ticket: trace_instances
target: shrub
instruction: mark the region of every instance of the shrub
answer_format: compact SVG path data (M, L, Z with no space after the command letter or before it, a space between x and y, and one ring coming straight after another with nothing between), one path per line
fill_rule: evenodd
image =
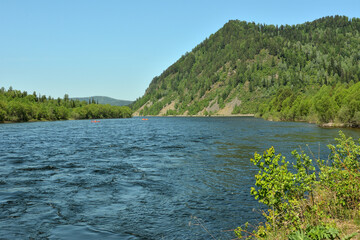
M279 231L283 235L288 235L288 239L339 239L339 231L334 224L336 219L347 220L355 219L360 217L360 146L340 132L336 145L328 145L331 152L329 157L330 161L317 160L318 168L317 172L314 163L304 152L298 153L295 149L292 153L295 159L294 164L290 165L281 154L276 154L273 146L261 155L256 153L251 161L259 168L259 172L255 176L255 187L251 187L251 193L258 201L267 205L269 209L263 213L266 219L265 226L260 226L250 234L246 229L239 227L235 230L235 235L239 238L245 237L250 238L266 238L272 236L278 237ZM353 235L345 239L350 239Z

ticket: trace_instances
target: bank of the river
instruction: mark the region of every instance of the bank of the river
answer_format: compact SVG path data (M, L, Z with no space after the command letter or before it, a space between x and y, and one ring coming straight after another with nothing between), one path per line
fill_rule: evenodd
M253 117L256 115L252 114L214 114L212 115L150 115L148 116L161 117ZM145 116L136 115L134 116L143 117L147 117Z
M41 95L37 95L36 92L29 94L25 91L23 92L9 88L9 91L2 88L0 91L0 122L9 123L24 122L51 121L77 119L97 119L124 118L131 117L132 111L128 106L112 106L108 104L98 104L93 100L92 102L88 102L70 99L66 93L63 100L62 98L55 99Z
M354 124L347 123L343 123L339 121L333 122L329 122L321 123L320 124L318 120L315 120L316 118L308 120L292 120L287 120L276 118L270 116L265 118L260 116L258 115L260 114L254 114L253 116L257 118L261 118L268 121L281 122L279 121L286 122L304 122L318 125L319 127L328 128L360 128L360 125L358 124L352 123Z
M24 121L4 121L0 122L0 124L7 124L22 123L27 123L42 122L46 122L61 121L75 120L77 119L62 119L54 120L40 119L42 120L34 119L30 119L32 120Z
M299 216L304 213L306 208L308 209L313 208L313 211L306 212L306 220L302 220L302 224L296 223L296 221L289 221L283 226L274 226L272 221L262 223L258 226L254 227L258 230L250 231L243 225L235 230L236 235L241 236L240 239L247 237L253 237L250 239L284 240L293 239L293 240L320 239L333 239L360 240L360 201L354 203L356 207L352 210L346 209L342 206L338 205L337 206L329 202L336 198L336 193L332 192L328 192L328 189L323 189L323 185L319 184L314 187L314 191L313 193L315 200L313 201L309 198L288 207L300 211L295 215ZM294 229L294 225L298 225L298 227ZM329 199L326 204L325 199ZM264 224L268 228L263 228Z
M47 122L64 121L68 121L85 120L96 120L113 119L123 119L121 118L88 118L80 119L70 118L68 119L58 119L54 120L44 119L39 120L37 119L33 119L26 121L4 121L0 122L0 124L6 124L23 123L28 123L43 122ZM123 117L126 118L131 118L132 116L128 117Z
M212 115L150 115L148 116L163 117L249 117L262 118L256 115L258 114L214 114ZM315 121L296 120L292 122L306 122L312 124L316 124L320 127L325 128L360 128L360 125L355 124L341 123L339 122L319 123ZM292 121L290 121L268 118L267 121L284 122L290 122ZM138 114L135 113L134 116L141 117L148 117L146 116L142 116Z
M353 139L340 132L335 145L328 145L330 152L328 160L312 159L303 152L291 152L296 161L290 170L290 163L283 158L280 163L281 155L277 155L273 147L260 155L256 153L251 161L260 169L255 176L256 181L255 186L251 188L251 194L261 203L265 204L269 209L262 212L266 220L265 225L259 225L251 234L246 225L238 228L234 231L239 238L248 237L255 239L299 240L312 239L360 239L360 150L358 139Z
M329 128L360 128L360 125L356 124L342 123L335 123L332 122L328 123L323 123L319 124L320 127Z

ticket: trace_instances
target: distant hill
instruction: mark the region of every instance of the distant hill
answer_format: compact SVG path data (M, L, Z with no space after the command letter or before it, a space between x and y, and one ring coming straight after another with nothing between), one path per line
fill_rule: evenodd
M99 103L100 104L109 104L113 106L125 106L130 104L134 101L122 100L120 100L104 96L92 96L90 97L80 97L70 98L72 99L82 101L84 101L88 102L89 100L89 98L91 102L93 98L94 100L94 101Z

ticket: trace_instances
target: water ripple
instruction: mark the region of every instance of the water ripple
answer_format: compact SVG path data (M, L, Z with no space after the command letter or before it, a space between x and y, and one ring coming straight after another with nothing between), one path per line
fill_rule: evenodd
M99 124L92 124L88 121L69 121L11 124L0 124L0 234L2 239L206 239L210 236L194 223L194 216L201 219L214 236L223 239L233 239L232 233L222 231L234 228L247 221L255 223L261 219L261 213L252 210L260 206L249 193L250 186L254 184L253 176L257 171L249 160L255 151L261 152L273 145L280 152L287 153L301 145L317 149L321 145L321 155L326 157L327 151L325 145L338 134L336 129L320 129L313 125L304 123L285 123L267 122L260 119L248 118L150 118L146 122L137 117L132 119L104 120ZM346 133L358 136L360 131L346 130Z

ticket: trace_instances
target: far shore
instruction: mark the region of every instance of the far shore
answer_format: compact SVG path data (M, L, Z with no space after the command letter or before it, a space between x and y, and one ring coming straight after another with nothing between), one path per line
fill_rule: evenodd
M234 114L230 115L224 114L216 114L212 115L167 115L169 116L163 115L154 115L154 117L253 117L256 115L254 114Z
M33 119L26 121L4 121L0 122L0 124L8 124L25 123L29 123L44 122L48 122L65 121L69 121L86 120L97 120L114 119L127 119L125 118L103 118L85 119L80 119L71 118L67 119L59 119L53 120L43 119L39 120L37 119Z
M145 116L137 115L133 115L132 117L146 118L149 117L171 117L169 118L178 117L200 118L213 117L255 117L255 114L216 114L212 115L160 115L143 115ZM324 128L360 128L360 126L355 126L350 124L342 123L336 123L332 122L328 123L323 123L309 122L302 120L298 120L300 121L292 121L295 122L306 122L311 124L315 124L319 127ZM42 122L62 121L91 120L95 120L93 119L79 119L69 118L71 119L52 120L40 119L42 120L32 119L28 121L6 121L0 122L0 124L6 124L21 123ZM265 119L263 120L270 121L280 121L282 120ZM123 118L118 118L121 119Z
M216 114L212 115L133 115L133 117L253 117L256 115L254 114Z
M143 118L150 117L197 117L201 118L206 117L255 117L255 114L215 114L213 115L165 115L146 115L142 116L138 115L134 115L133 117L145 117ZM336 123L332 122L326 123L322 123L310 122L302 120L298 120L300 121L291 121L294 122L306 122L311 124L315 124L319 127L324 128L359 128L359 126L354 126L349 124L343 123ZM265 119L263 120L270 121L279 121L277 120L269 119Z

